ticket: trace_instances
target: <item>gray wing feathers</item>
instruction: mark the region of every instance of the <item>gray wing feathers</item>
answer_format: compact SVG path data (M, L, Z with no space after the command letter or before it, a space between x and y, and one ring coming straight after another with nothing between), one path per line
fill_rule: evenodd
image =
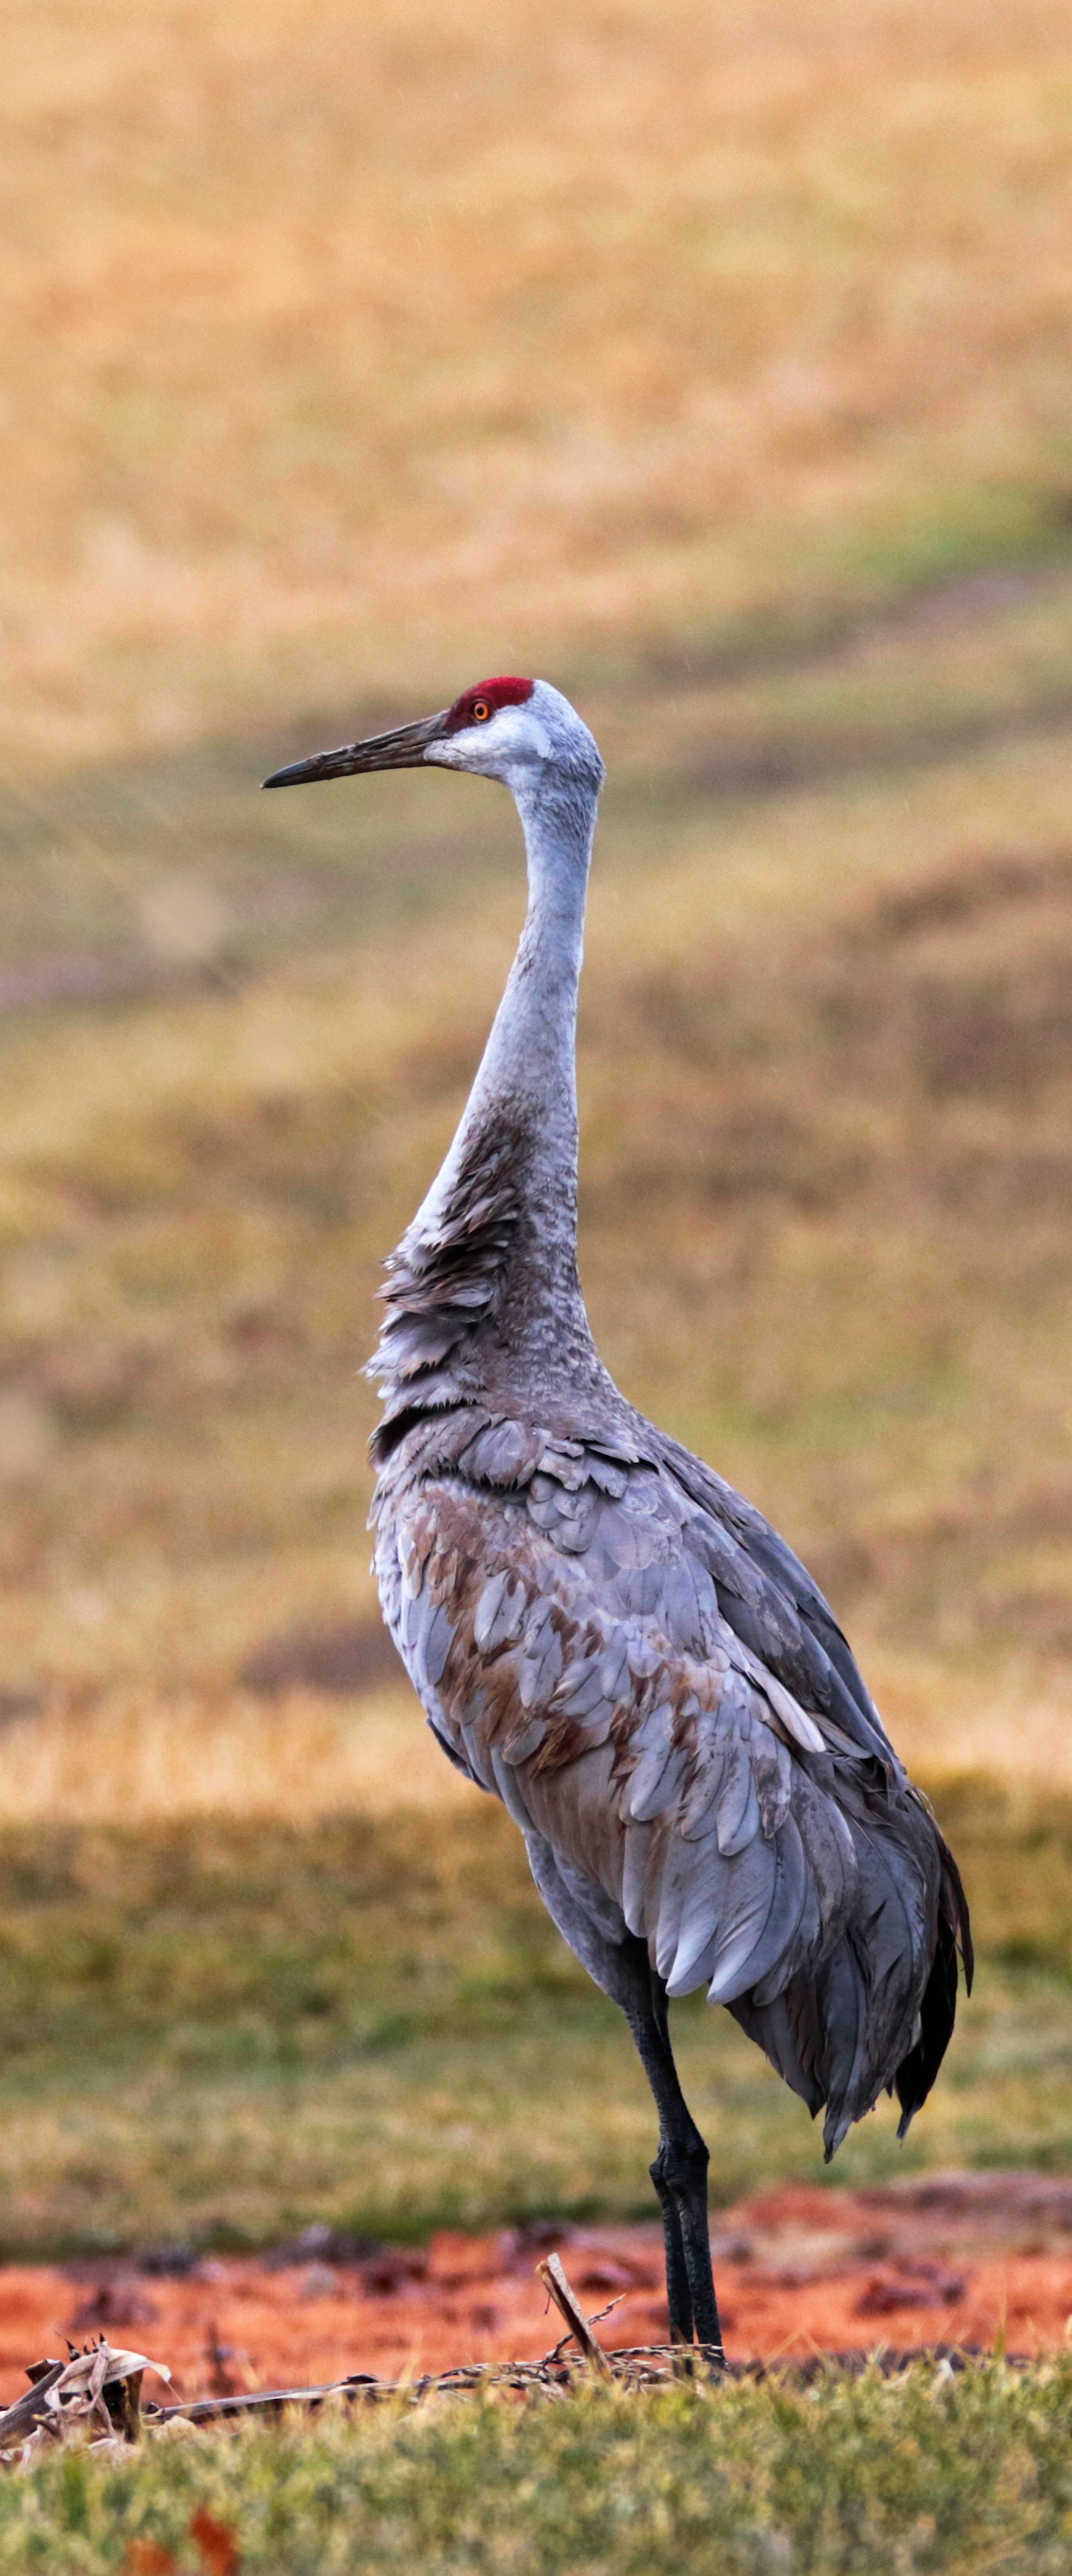
M754 1770L746 1748L738 1739L730 1746L714 1814L717 1849L723 1858L734 1858L753 1841L760 1830L759 1800Z
M670 1442L660 1459L623 1440L620 1451L474 1413L422 1431L421 1471L381 1482L380 1591L405 1662L441 1739L474 1778L499 1795L542 1860L557 1920L589 1925L579 1954L613 1993L612 1926L642 1937L671 1996L706 1983L711 2001L726 2003L814 2112L825 2101L828 2153L919 2042L919 2006L933 1962L939 1903L939 1837L901 1772L830 1612L801 1567L756 1514Z
M563 1715L581 1718L593 1717L602 1710L608 1698L603 1679L603 1660L594 1652L577 1658L567 1666L555 1694L555 1704Z
M528 1607L525 1589L520 1580L504 1568L493 1576L485 1586L477 1603L473 1625L474 1641L481 1653L491 1654L520 1635Z
M682 1784L683 1761L671 1738L672 1709L669 1703L658 1705L637 1731L632 1749L638 1757L623 1790L619 1811L633 1822L647 1823L679 1803Z
M698 1459L664 1434L653 1434L655 1447L671 1476L696 1507L696 1518L686 1526L685 1543L708 1564L718 1589L721 1609L742 1639L811 1708L837 1720L851 1744L887 1763L897 1761L850 1649L824 1597L799 1559L757 1510Z
M441 1681L453 1643L453 1630L446 1608L432 1600L424 1590L419 1594L403 1592L400 1623L399 1644L408 1670L420 1693L428 1685L434 1692Z
M500 1795L517 1821L581 1864L591 1842L594 1803L616 1823L606 1875L624 1925L647 1941L655 1964L675 1995L705 1981L719 2001L793 1969L804 1923L813 1962L836 1935L845 1906L852 1851L830 1869L837 1819L820 1829L821 1861L816 1875L791 1806L804 1783L792 1757L804 1729L801 1714L719 1619L713 1595L703 1603L691 1570L682 1583L678 1515L660 1513L659 1479L645 1473L634 1512L621 1494L595 1496L599 1543L631 1586L639 1572L650 1577L657 1609L608 1616L601 1590L570 1552L547 1556L548 1493L541 1473L536 1512L497 1528L473 1495L425 1488L420 1508L438 1523L432 1547L410 1522L399 1643L424 1698L447 1704L466 1766ZM684 1625L694 1644L698 1601L716 1639L705 1662L673 1643ZM613 1765L596 1780L585 1757L609 1746ZM564 1499L574 1502L576 1461L568 1460ZM479 1545L465 1523L482 1508ZM811 1807L821 1815L828 1801L816 1792Z

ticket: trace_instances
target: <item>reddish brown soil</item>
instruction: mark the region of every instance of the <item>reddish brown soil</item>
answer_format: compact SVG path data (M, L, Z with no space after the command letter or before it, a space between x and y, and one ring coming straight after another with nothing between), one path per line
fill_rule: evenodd
M0 2401L9 2402L23 2388L26 2363L100 2333L170 2363L181 2395L324 2383L359 2370L390 2378L471 2361L536 2358L557 2342L559 2326L533 2264L554 2245L589 2315L619 2299L599 2330L608 2348L665 2340L668 2327L656 2226L522 2230L478 2238L442 2233L421 2251L391 2248L355 2264L312 2259L204 2259L184 2279L157 2278L115 2262L62 2269L11 2265L0 2269ZM943 2342L1034 2351L1063 2347L1072 2333L1072 2185L1027 2174L963 2174L867 2193L786 2186L719 2214L715 2231L716 2271L729 2349L739 2359Z

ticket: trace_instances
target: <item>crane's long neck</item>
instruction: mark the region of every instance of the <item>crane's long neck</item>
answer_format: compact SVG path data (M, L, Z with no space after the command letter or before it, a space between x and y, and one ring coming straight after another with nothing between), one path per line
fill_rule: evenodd
M537 793L517 793L528 860L529 906L515 959L463 1117L438 1177L388 1266L387 1316L374 1369L383 1378L387 1415L464 1400L474 1394L538 1394L552 1386L602 1380L580 1291L576 1255L577 1211L576 1019L586 893L597 797L589 786L567 782Z

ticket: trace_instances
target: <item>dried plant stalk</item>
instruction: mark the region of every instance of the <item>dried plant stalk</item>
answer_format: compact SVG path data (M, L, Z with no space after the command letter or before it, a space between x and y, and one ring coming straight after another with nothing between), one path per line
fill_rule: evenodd
M587 2360L600 2376L607 2379L613 2377L611 2365L569 2283L558 2254L553 2253L537 2264L536 2270Z

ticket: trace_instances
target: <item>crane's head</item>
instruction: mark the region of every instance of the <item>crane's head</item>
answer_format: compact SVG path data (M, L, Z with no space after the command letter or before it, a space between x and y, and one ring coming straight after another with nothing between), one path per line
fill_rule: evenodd
M501 780L517 797L557 775L597 792L603 777L602 761L591 733L565 697L546 681L511 676L492 678L465 691L451 707L431 717L313 757L275 772L262 783L269 789L389 769L431 766L467 771Z

